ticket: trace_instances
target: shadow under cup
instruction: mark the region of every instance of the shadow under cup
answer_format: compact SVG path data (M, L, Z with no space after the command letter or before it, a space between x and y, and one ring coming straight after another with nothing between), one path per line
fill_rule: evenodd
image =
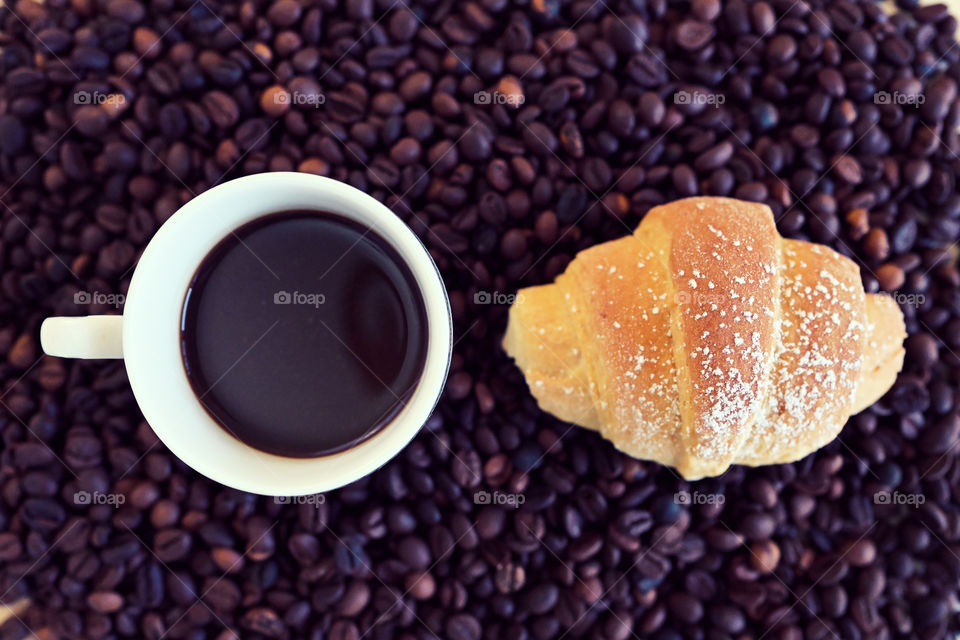
M297 210L269 214L242 225L220 241L198 266L182 305L181 350L188 379L196 397L213 420L240 441L259 450L284 457L303 458L329 455L355 446L382 430L404 408L422 376L427 352L427 316L422 293L409 267L395 249L373 230L357 222L327 211Z

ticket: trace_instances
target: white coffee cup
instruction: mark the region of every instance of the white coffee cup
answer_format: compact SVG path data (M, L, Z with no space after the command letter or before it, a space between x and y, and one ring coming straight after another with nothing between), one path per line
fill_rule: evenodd
M223 484L249 492L278 496L297 496L321 492L344 486L376 470L402 450L424 425L439 399L448 371L452 349L452 330L449 303L440 274L427 251L410 229L386 207L360 190L329 178L290 172L273 172L244 177L216 186L186 203L158 231L144 251L131 280L122 316L55 317L46 319L41 328L41 345L47 355L76 358L123 358L134 395L148 423L171 452L199 472ZM318 210L338 214L370 228L394 248L412 272L426 307L427 343L423 372L407 403L391 421L371 437L344 451L312 458L287 458L258 450L233 437L208 414L190 386L181 355L181 316L186 293L197 268L210 251L236 228L265 215L288 210Z

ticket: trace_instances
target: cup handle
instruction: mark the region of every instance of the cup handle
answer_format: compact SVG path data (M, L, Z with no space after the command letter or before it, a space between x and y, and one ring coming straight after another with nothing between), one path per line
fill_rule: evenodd
M95 315L79 317L53 317L43 320L40 331L40 338L42 349L47 355L68 358L93 359L118 359L123 357L122 344L122 315Z

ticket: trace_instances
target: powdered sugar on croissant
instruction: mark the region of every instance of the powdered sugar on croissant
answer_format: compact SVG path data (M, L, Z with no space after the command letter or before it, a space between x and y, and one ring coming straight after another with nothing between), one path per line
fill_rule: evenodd
M874 403L892 384L903 362L904 323L900 310L889 296L864 294L856 264L827 247L780 237L768 206L725 198L700 197L681 200L651 209L633 235L583 250L553 284L524 289L512 308L503 347L515 358L540 406L560 418L598 431L627 454L673 466L688 480L721 474L732 464L760 465L796 460L833 440L849 416Z

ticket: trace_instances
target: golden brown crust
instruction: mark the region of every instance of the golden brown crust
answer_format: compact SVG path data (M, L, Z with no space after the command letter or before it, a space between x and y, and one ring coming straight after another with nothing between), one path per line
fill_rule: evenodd
M675 445L679 435L680 413L672 341L667 269L662 265L653 247L632 236L583 252L557 281L564 289L567 316L582 327L584 357L595 365L591 368L592 394L600 419L600 429L603 435L623 448L643 451L646 456L673 460L673 455L681 449Z
M893 384L903 364L905 353L903 344L906 334L903 316L896 302L889 295L867 294L866 306L867 323L870 329L867 340L865 357L860 380L851 413L855 414L867 408L883 395Z
M772 366L776 333L779 280L777 276L778 235L769 207L726 198L689 198L652 209L635 234L662 248L673 287L674 354L680 376L679 391L682 417L681 438L686 444L678 469L713 475L722 472L742 445L758 413Z
M876 400L892 383L902 362L903 319L893 300L864 295L855 264L824 246L779 238L768 207L725 198L684 199L651 210L634 234L581 252L554 284L523 290L511 310L504 347L516 360L542 408L566 420L596 429L628 454L674 466L688 479L720 474L733 463L757 465L797 459L832 440L850 414Z
M778 356L771 382L771 393L756 426L752 446L741 452L736 462L754 465L793 460L830 442L837 434L849 415L860 378L866 336L865 299L858 270L852 261L823 246L794 240L782 240L780 339Z
M597 428L599 423L590 391L590 379L579 347L580 339L577 327L567 322L566 315L557 312L556 302L561 296L558 283L524 289L511 308L511 321L504 339L504 348L519 361L524 361L524 375L541 407L560 418L590 428Z

